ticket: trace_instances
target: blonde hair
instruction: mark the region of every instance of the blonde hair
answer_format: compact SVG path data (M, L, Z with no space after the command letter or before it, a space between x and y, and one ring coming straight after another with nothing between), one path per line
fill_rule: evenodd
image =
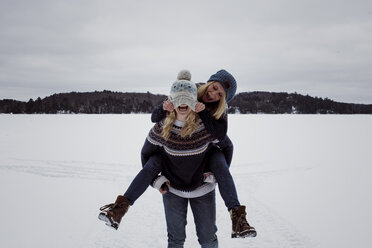
M209 110L213 117L217 120L221 118L226 112L227 107L226 98L226 94L224 94L219 101L217 106ZM211 81L207 83L200 86L199 85L198 92L198 99L200 102L202 98L206 91L209 86L218 81Z
M188 115L186 119L185 124L182 128L179 134L182 138L185 138L186 136L190 136L195 132L198 127L199 123L199 116L193 111L191 111ZM166 140L168 140L170 136L173 125L176 119L176 113L177 112L173 111L170 113L168 113L164 121L161 136Z

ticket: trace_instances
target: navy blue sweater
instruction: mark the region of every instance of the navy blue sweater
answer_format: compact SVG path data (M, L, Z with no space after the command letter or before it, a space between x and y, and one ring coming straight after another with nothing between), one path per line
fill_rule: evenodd
M227 135L227 114L217 120L213 117L207 109L206 109L198 113L198 114L203 122L207 131L216 139L220 141L216 147L220 149L224 154L228 166L230 166L232 160L233 152L233 145L231 141ZM163 109L163 105L161 104L154 109L151 116L151 121L155 123L159 122L166 117L167 111Z
M173 188L185 191L191 191L199 187L204 184L203 179L203 173L206 172L206 153L211 149L211 145L217 141L206 130L204 124L200 121L198 128L192 135L184 138L178 135L181 129L181 126L177 121L173 126L169 139L165 140L161 135L163 122L159 121L150 131L141 152L142 164L144 165L152 154L159 153L162 155L164 163L163 164L162 173L170 182Z

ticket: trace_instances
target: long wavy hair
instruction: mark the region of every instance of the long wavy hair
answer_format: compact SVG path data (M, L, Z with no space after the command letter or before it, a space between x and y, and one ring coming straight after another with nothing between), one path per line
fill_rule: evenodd
M191 111L188 115L186 119L185 124L182 128L179 134L182 138L184 138L188 136L190 136L195 132L198 127L199 123L199 116L193 111ZM164 122L161 135L166 140L168 140L170 136L173 125L176 119L176 113L177 112L173 111L169 113L168 112Z
M217 104L205 104L210 106L209 107L208 109L213 117L217 120L221 118L224 114L226 114L227 107L226 98L226 94L224 94L218 102L215 103ZM209 86L218 81L211 81L198 87L198 101L202 102L202 98L206 91Z

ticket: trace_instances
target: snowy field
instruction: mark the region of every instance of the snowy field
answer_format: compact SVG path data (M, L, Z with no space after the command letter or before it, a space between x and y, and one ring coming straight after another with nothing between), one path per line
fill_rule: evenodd
M130 208L118 231L108 228L97 219L100 206L114 201L117 195L123 193L140 167L140 150L151 125L149 115L0 115L0 248L61 248L74 247L85 248L102 247L149 248L166 247L166 228L161 195L151 188ZM258 234L257 238L231 240L230 235L231 222L221 198L217 192L217 215L218 235L220 247L253 248L351 247L372 248L371 234L372 210L372 115L343 116L339 115L229 115L229 135L236 147L231 170L236 183L241 203L247 205L249 222L256 227ZM188 221L186 247L191 248L198 247L192 215L190 210Z

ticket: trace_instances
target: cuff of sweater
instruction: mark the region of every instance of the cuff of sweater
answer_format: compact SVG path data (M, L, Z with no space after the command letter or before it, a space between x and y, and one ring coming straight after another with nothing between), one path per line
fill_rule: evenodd
M152 185L155 189L159 190L164 183L169 182L169 180L164 176L158 176L154 181Z
M216 181L214 174L210 172L206 172L205 174L204 172L204 179L203 181L207 183L215 183Z

